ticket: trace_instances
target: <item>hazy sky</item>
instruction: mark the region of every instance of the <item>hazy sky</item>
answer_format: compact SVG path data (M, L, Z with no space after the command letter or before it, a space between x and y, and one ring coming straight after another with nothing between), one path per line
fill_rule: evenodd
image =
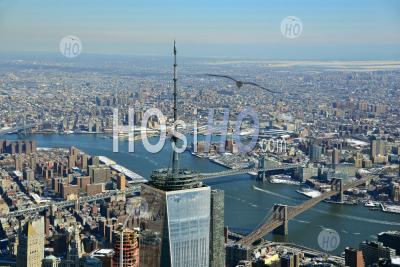
M130 0L123 1L113 0L96 1L92 0L0 0L0 52L15 51L50 52L58 53L58 46L63 36L72 35L79 37L83 46L83 53L114 54L144 54L169 55L173 39L177 39L180 55L206 57L231 57L273 59L357 59L361 60L376 59L400 59L400 1L368 0L305 1L229 0L174 1ZM291 39L283 37L280 29L281 21L285 16L295 16L301 19L303 26L303 32L299 38Z

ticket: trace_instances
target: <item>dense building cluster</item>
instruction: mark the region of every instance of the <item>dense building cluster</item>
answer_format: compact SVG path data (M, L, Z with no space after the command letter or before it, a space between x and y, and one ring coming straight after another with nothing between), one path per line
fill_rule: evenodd
M356 248L346 248L342 258L291 244L263 243L250 249L232 243L232 234L224 226L224 193L206 186L191 170L178 170L176 179L167 179L171 173L165 169L154 172L150 183L104 157L87 154L75 147L69 149L52 149L38 148L35 140L8 141L4 136L0 142L0 230L2 251L0 265L13 266L122 266L163 266L167 263L178 266L230 266L353 266L396 264L400 241L398 232L380 233L377 241L364 241ZM313 63L261 62L182 59L178 100L179 116L188 126L184 133L191 133L196 121L200 137L190 148L192 153L232 169L264 169L263 173L255 173L259 179L273 183L297 183L308 188L301 193L310 196L330 191L333 180L354 181L366 174L376 176L370 182L342 193L339 198L329 200L345 204L360 204L393 213L400 213L400 110L396 104L400 99L400 74L395 68L378 69L378 65L346 65ZM113 132L113 109L118 107L118 125L129 125L129 109L133 107L135 124L144 126L158 134L160 122L155 116L141 124L146 110L156 107L166 116L169 129L172 125L173 104L171 69L164 60L152 58L121 59L117 66L96 57L92 62L63 63L56 60L2 60L0 66L0 134L16 132L23 136L30 133L109 134ZM280 93L274 94L253 86L236 87L231 81L207 76L203 73L218 73L256 82ZM217 138L206 144L211 116L215 125L221 126L225 110L229 108L228 121L215 135L228 137L221 143ZM248 106L257 114L260 129L254 130L255 122L247 116L239 127L236 120ZM240 154L239 142L247 142L256 135L256 145L249 151ZM290 164L297 166L287 171L278 167ZM144 202L147 210L141 209Z

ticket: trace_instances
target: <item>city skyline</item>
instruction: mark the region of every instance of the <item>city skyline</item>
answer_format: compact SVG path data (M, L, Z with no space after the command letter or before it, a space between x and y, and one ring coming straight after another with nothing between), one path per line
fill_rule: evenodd
M375 267L400 266L400 61L400 2L368 0L324 2L316 1L228 1L188 3L181 0L96 2L0 0L0 129L0 265L10 267L72 267L83 266L106 267L295 267L324 266Z

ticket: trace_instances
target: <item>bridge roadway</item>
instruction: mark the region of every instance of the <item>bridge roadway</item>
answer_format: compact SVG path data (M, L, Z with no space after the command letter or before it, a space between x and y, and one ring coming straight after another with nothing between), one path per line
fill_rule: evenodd
M8 213L7 216L8 218L15 217L23 215L28 215L37 213L49 209L53 204L57 208L63 208L73 206L76 204L76 201L68 200L66 201L56 202L49 204L40 205L31 208L13 211ZM140 185L136 185L126 189L125 191L115 190L111 190L98 194L92 196L88 196L80 197L78 200L79 203L88 203L96 201L103 199L106 199L124 192L127 195L138 193L140 192Z
M282 165L274 166L264 169L253 168L237 169L232 169L220 172L205 173L201 173L199 174L200 178L204 180L209 179L228 176L243 174L250 173L255 173L272 171L293 169L301 167L301 165L295 164L286 164Z
M237 244L244 246L250 246L256 241L262 238L275 229L281 226L286 222L281 219L277 218L276 214L272 213L268 218L265 223L258 228L237 242ZM331 191L324 193L318 197L309 200L299 205L292 207L288 207L286 221L290 220L303 212L311 208L320 202L333 196L339 193L338 191L332 190ZM368 181L376 176L370 175L350 183L343 186L343 191L356 187Z
M238 169L228 170L220 172L208 173L200 173L199 176L202 180L228 176L229 176L254 172L258 172L278 170L285 170L300 167L299 165L293 164L286 164L284 165L271 167L266 169L249 168L243 169ZM52 204L46 204L40 205L31 208L13 211L8 213L7 217L14 217L38 213L50 208ZM123 192L117 190L112 190L92 196L79 197L79 203L87 203L96 201L102 199L110 198L111 196L116 195ZM70 201L66 201L56 202L53 204L58 208L63 208L75 205L76 201ZM140 193L140 187L141 186L137 185L126 189L125 193L127 194Z
M228 170L220 172L208 173L200 173L199 176L202 180L209 179L220 177L229 176L240 174L243 174L251 172L257 172L279 170L283 170L300 167L299 165L293 164L284 164L286 165L277 166L265 169L252 168ZM44 205L40 205L31 208L13 211L8 213L7 217L15 217L23 215L27 215L36 213L41 212L51 207L51 204L45 204ZM121 191L117 190L112 190L92 196L79 197L79 203L86 203L97 201L97 200L109 198L114 195L121 193ZM66 201L56 202L53 204L58 208L63 208L75 205L76 201L70 201ZM140 192L140 187L141 186L137 185L126 189L125 193L130 194L136 193Z
M4 135L5 134L17 132L24 129L28 129L36 127L40 125L40 123L32 123L34 124L29 124L25 125L17 126L7 129L0 130L0 135Z

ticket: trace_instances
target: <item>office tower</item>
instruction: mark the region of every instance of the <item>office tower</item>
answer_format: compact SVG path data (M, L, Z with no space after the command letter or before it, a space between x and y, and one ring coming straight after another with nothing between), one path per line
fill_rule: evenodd
M361 101L358 103L358 107L360 111L367 111L368 105L369 104L365 101Z
M380 258L390 259L391 257L395 256L395 250L391 248L384 246L383 243L375 241L362 241L364 242L360 243L359 248L361 250L364 257L365 264L368 266L374 263L377 263Z
M97 132L97 133L101 132L101 122L97 121L96 121L95 126L95 132Z
M109 224L105 225L105 241L106 241L110 244L112 244L113 238L113 232L114 228L112 224Z
M19 235L18 253L17 262L17 266L24 267L34 267L41 266L44 255L44 243L45 239L44 230L44 221L43 217L32 219L25 224Z
M143 230L141 232L139 244L140 244L140 255L139 253L140 261L140 266L159 266L160 258L153 255L160 255L161 250L161 246L160 245L162 240L159 234L148 230Z
M74 199L78 197L79 195L79 186L77 185L71 185L67 183L62 183L61 188L61 194L62 198L67 199Z
M36 153L37 151L37 142L35 140L31 140L33 141L30 141L31 151L32 153Z
M379 234L378 235L378 241L383 243L384 246L389 247L396 250L396 254L399 255L400 255L400 231L386 231L388 232L383 232Z
M97 156L92 156L90 160L90 165L93 165L98 166L100 163L99 157Z
M30 166L32 170L36 171L37 158L37 154L30 154Z
M322 147L318 145L312 145L311 150L311 161L316 162L320 161L321 159L322 151Z
M210 232L210 262L209 266L214 267L225 266L225 251L224 228L224 191L220 190L211 190L211 201Z
M70 149L69 154L70 152L70 155L77 157L79 154L80 150L73 146L71 146Z
M141 195L147 203L149 208L145 215L141 219L140 226L155 235L147 235L151 240L146 240L146 237L141 239L145 246L140 245L141 249L140 258L140 266L161 266L165 267L178 266L189 266L193 267L208 266L209 262L210 208L210 203L211 191L209 187L203 185L199 179L199 175L189 169L179 169L178 153L174 151L172 157L172 168L155 170L151 175L149 185L143 185ZM176 49L174 44L174 91L173 95L174 103L173 111L174 115L174 121L177 121L177 106ZM173 134L171 139L174 146L177 142L177 137ZM153 259L150 263L147 256L153 253Z
M55 233L53 237L54 242L53 243L54 255L57 256L63 257L66 253L68 248L68 243L67 241L68 237L67 232L57 232L59 233Z
M87 191L87 185L90 184L90 177L88 176L80 176L76 178L77 180L77 184L81 190Z
M17 171L21 171L22 169L22 159L20 155L14 155L15 166L15 170Z
M113 239L114 245L113 267L139 267L139 255L138 236L136 232L132 230L128 229L124 229L123 231L122 248L121 245L121 232L115 232L115 238ZM123 257L121 260L121 253L122 252ZM120 264L122 259L122 265Z
M13 142L9 145L9 150L8 148L9 153L13 155L16 154L17 148L16 144L17 143Z
M280 258L280 266L283 267L299 267L299 255L297 254L292 253L288 253L284 255Z
M88 196L90 196L104 192L105 184L103 183L98 183L96 184L87 184L86 187L86 192Z
M93 132L95 124L93 120L91 118L88 123L88 130L89 132Z
M362 251L353 248L347 247L345 249L345 265L351 267L363 267L365 266L363 256Z
M249 247L237 245L235 244L227 244L226 251L226 266L236 266L240 260L250 261L252 256L252 251Z
M83 239L84 251L89 252L96 251L94 250L99 249L99 243L97 239L94 235L89 235L91 236L87 236ZM108 265L111 266L111 264Z
M143 185L141 195L147 202L149 207L148 215L150 217L142 219L141 224L144 228L158 234L153 240L160 241L154 243L155 247L147 247L151 250L160 250L159 255L153 255L159 259L153 266L208 266L209 262L209 243L210 221L210 187L195 187L189 186L182 176L180 181L176 179L177 185L179 181L183 188L169 191L165 188L161 189L152 184L151 186ZM193 180L192 172L190 173L188 179ZM154 179L154 173L152 178Z
M42 175L45 180L51 179L53 176L53 170L51 169L49 169L46 167L42 169Z
M46 238L49 237L50 225L50 212L48 209L46 212L45 210L44 223L44 227L45 227L44 231Z
M355 162L355 168L362 168L363 166L362 167L363 161L363 157L361 153L359 152L357 152L354 160Z
M17 152L18 154L22 154L23 152L23 142L22 140L18 140L17 143Z
M73 155L69 155L68 158L68 168L71 169L74 167L75 167L75 165L76 157Z
M28 181L32 181L35 180L34 171L32 169L28 168L24 168L23 173L23 179Z
M89 168L89 174L91 178L91 183L105 183L109 181L110 179L111 174L110 169L108 166L104 165L100 165L96 166L90 165Z
M86 171L87 173L88 160L88 156L85 154L84 153L81 157L81 169L82 171Z
M73 236L71 243L73 243L73 246L76 247L77 252L79 257L83 257L82 256L84 253L83 244L80 236L80 232L79 225L75 223L74 227Z
M334 150L333 148L332 157L332 164L335 165L339 164L340 160L340 150L339 150L335 148Z
M117 189L124 191L126 187L126 179L125 175L121 174L118 174L117 177Z
M71 240L68 248L67 255L67 256L63 263L65 267L72 267L79 266L80 258L82 257L83 253L83 249L82 242L80 238L79 231L77 225L75 225Z
M135 125L140 125L143 117L143 111L135 111L134 116L134 121Z
M386 154L386 142L383 140L379 138L376 139L371 141L370 150L370 156L373 161L379 156L385 156Z
M23 150L24 150L26 155L32 154L31 153L31 147L29 141L24 141L24 143Z
M61 191L62 178L60 177L54 177L51 179L52 185L52 190L56 193L60 193Z

